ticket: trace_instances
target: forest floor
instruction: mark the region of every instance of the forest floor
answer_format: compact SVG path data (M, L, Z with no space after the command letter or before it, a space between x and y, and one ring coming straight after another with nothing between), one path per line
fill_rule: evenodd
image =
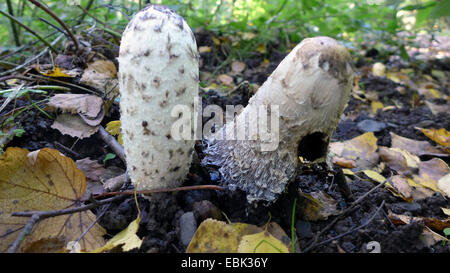
M298 239L297 251L350 253L371 251L369 244L379 243L381 252L403 253L418 252L450 252L450 244L436 239L436 234L445 237L443 230L450 226L447 215L443 209L450 209L450 200L441 192L428 191L419 197L403 198L385 186L379 187L367 195L369 191L380 184L365 175L342 174L339 164L335 165L335 172L331 171L323 164L300 168L297 175L284 194L273 205L247 205L245 194L239 191L229 191L195 190L153 194L151 198L138 197L141 216L137 235L144 240L141 247L132 251L170 253L185 252L188 242L183 236L192 232L207 218L257 225L261 227L270 222L278 224L290 238L292 228L295 227L295 235ZM377 60L379 52L370 48L363 52L355 53L357 79L354 90L344 114L332 139L333 143L348 141L369 132L375 133L377 147L392 147L392 133L416 141L424 141L435 147L436 143L416 128L450 128L449 91L447 78L450 68L449 60L433 58L433 53L425 59L415 56L406 62L395 56L382 60L391 73L374 75L372 66ZM198 46L204 49L201 53L201 80L210 84L201 90L203 106L214 104L224 107L229 104L245 106L257 87L263 83L287 53L278 50L277 45L267 45L266 53L256 52L251 57L236 63L245 67L232 70L232 62L222 65L226 58L220 45L214 44L214 34L202 31L196 34ZM24 132L21 137L14 137L5 147L21 147L32 151L48 147L56 149L74 161L89 157L107 169L115 169L115 174L122 174L127 167L118 157L104 161L106 154L113 152L98 134L78 140L50 127L53 121L33 107L19 119ZM138 215L134 197L130 196L110 204L106 210L101 207L93 210L99 217L99 224L106 229L110 238L128 226ZM195 147L194 157L189 174L183 186L220 184L220 174L213 168L206 168L199 163L203 157L202 141L198 141ZM325 194L324 206L333 206L334 213L312 217L305 208L305 195L318 192ZM121 119L116 101L101 123L105 127L111 121ZM400 174L399 170L386 163L382 168L377 167L378 173L387 178ZM421 154L418 158L424 162L438 157L448 165L449 157L445 153L439 155ZM116 64L117 48L101 52L105 56ZM423 77L423 86L415 82L413 86L407 82ZM445 111L431 110L429 105L447 107ZM20 107L29 101L23 99L16 102L14 107ZM297 207L294 223L292 217L294 201ZM434 219L439 225L429 225L426 219ZM233 91L228 94L221 89L222 85ZM352 172L356 173L364 169L353 166ZM33 100L39 100L39 94L32 94ZM9 105L2 112L11 111L13 106ZM252 85L238 85L246 80ZM342 179L349 187L342 186ZM49 59L40 63L51 63ZM357 204L351 205L361 197Z

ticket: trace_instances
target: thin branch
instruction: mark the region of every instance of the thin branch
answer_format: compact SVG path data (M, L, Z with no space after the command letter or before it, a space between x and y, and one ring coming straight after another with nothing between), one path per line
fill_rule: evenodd
M74 35L68 27L55 13L45 6L40 3L39 1L35 0L28 0L38 7L43 10L47 13L53 18L62 26L73 41L74 42L75 50L78 51L79 49L79 43L75 36Z
M104 126L100 126L98 131L100 136L108 145L119 158L124 162L126 162L125 157L125 152L123 148L114 137L109 134L103 127Z
M29 219L27 223L24 227L22 231L18 236L11 246L8 250L8 253L15 253L23 240L24 240L26 236L30 234L32 229L36 223L40 220L40 216L37 214L35 214Z
M16 25L14 20L10 18L11 27L16 46L20 46L20 42L18 30L17 31ZM14 13L12 5L11 0L7 0L6 2L7 2L8 13L12 16L14 16Z
M142 190L136 191L137 194L149 194L167 192L183 191L192 190L217 190L221 191L225 189L225 188L220 186L214 185L199 185L195 186L188 186L172 188L161 189L147 190ZM105 193L95 196L96 200L97 199L110 196L123 195L133 195L135 192L134 190L130 191L114 192L109 192Z
M375 212L367 222L357 227L347 231L332 238L330 238L314 245L313 247L318 247L320 246L328 243L341 238L347 235L365 227L371 223L375 218L376 214L377 216L380 210L384 205L385 204L385 200L383 200L381 204L376 210Z
M329 224L317 234L316 235L307 248L304 249L303 253L305 253L309 251L315 247L319 237L323 234L329 229L339 220L353 209L356 205L360 203L368 196L373 192L381 187L386 184L389 180L390 179L386 179L384 182L379 184L360 197L339 215Z

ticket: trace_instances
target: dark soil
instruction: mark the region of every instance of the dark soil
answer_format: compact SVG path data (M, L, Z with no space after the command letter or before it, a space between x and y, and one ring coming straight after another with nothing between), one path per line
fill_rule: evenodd
M299 173L283 195L273 204L269 206L262 204L251 206L247 204L245 194L239 191L227 191L219 192L204 190L198 190L155 194L149 199L138 197L141 214L140 228L138 234L144 241L142 247L136 252L156 252L171 253L184 252L186 247L180 240L180 216L193 210L197 224L210 216L224 220L223 214L233 222L241 222L259 225L264 225L270 220L278 223L288 235L291 231L292 207L300 189L304 193L320 190L328 194L336 200L340 209L344 209L375 186L375 183L355 179L348 184L354 199L345 198L340 187L333 181L338 178L331 176L325 166L318 165L310 169L298 169ZM384 200L385 205L370 224L343 237L312 249L311 252L368 252L367 244L372 241L380 242L382 252L450 252L450 246L439 243L429 247L425 246L420 239L424 224L420 222L396 226L391 223L386 216L387 211L414 216L446 218L440 207L450 207L450 201L438 194L415 203L409 204L394 196L386 189L380 188L368 196L349 213L318 238L318 243L363 225L372 216ZM390 132L409 138L419 140L428 140L415 126L427 128L450 128L449 114L433 115L428 108L422 105L414 108L410 107L413 91L406 88L406 92L402 95L396 90L397 84L385 78L373 77L360 78L367 90L378 90L380 100L391 106L394 99L400 102L406 107L379 113L374 118L362 110L355 119L341 120L332 141L347 140L362 134L357 126L358 122L368 119L386 123L386 128L376 133L379 145L390 146ZM77 141L50 128L51 121L35 110L30 110L21 122L26 132L21 138L16 138L7 145L35 150L45 147L54 148L75 160L87 157L98 160L100 164L106 154L113 152L96 134L89 138ZM124 229L137 215L136 205L133 197L125 197L120 201L111 204L99 221L111 236ZM216 170L202 167L199 162L203 156L202 143L198 141L190 172L183 185L220 184L220 176ZM263 71L256 69L263 58L259 53L245 61L250 70L244 74L244 80L258 84L262 84L286 54L278 53L274 47L269 47L270 65ZM301 214L297 214L295 223L300 249L304 249L309 246L313 237L330 223L335 217L331 216L326 221L306 221ZM202 94L203 105L216 104L224 108L228 104L241 104L245 106L252 94L248 87L238 89L231 97L225 97L212 90ZM224 50L220 50L218 55L202 54L203 64L202 70L211 72L225 59ZM213 46L210 33L196 33L199 46ZM103 127L109 121L119 119L118 105L114 105L108 117L102 122ZM357 110L361 101L351 98L345 113ZM108 166L113 165L126 169L124 163L117 158L107 162ZM99 215L104 210L100 208L94 211ZM74 153L70 153L60 145L71 149ZM25 105L28 101L18 102Z

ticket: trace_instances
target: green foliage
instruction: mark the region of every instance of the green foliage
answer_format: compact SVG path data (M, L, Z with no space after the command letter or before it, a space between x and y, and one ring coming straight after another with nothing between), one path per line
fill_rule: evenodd
M240 51L254 49L256 45L272 42L288 48L305 37L325 35L353 42L357 44L368 39L390 43L400 49L398 53L405 57L404 46L392 39L397 33L406 29L414 34L420 31L434 31L439 30L448 31L448 18L450 11L450 0L373 0L359 1L337 0L173 0L151 1L168 6L184 16L193 28L205 28L223 35L230 35L234 37L242 37L247 33L256 33L255 37L241 42L237 45ZM124 0L44 0L40 0L77 32L85 31L94 25L98 28L120 34L134 13L138 11L140 1ZM44 37L56 32L57 23L47 14L27 0L11 0L14 12L14 16ZM0 15L0 37L1 51L13 49L14 39L10 20ZM19 28L19 39L22 44L35 40L34 36ZM408 29L405 18L416 20L412 27ZM75 5L78 1L91 15L87 15ZM7 11L7 3L1 2L0 9Z

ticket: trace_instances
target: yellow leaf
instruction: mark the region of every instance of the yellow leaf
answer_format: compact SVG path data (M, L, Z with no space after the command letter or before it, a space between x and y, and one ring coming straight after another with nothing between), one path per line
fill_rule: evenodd
M374 132L369 132L349 140L341 142L337 142L331 143L330 147L330 151L336 156L349 160L353 160L357 167L364 169L370 169L377 165L379 157L376 151L378 148L377 144L377 139L373 133Z
M120 132L121 125L121 121L119 120L115 120L117 121L112 121L107 124L105 130L110 134L114 136L118 135L118 140L119 144L123 145L123 142L122 135Z
M385 177L378 173L374 171L370 170L364 170L363 173L373 180L379 183L383 183L386 179Z
M263 54L267 53L266 46L264 44L260 44L256 47L256 51L257 51L262 54Z
M200 54L201 53L210 53L212 50L212 48L208 46L200 46L198 50Z
M139 227L140 217L138 214L138 217L128 225L128 227L117 234L107 242L104 246L99 248L92 251L92 253L98 253L105 252L111 250L116 247L121 246L123 251L127 251L131 250L135 248L140 248L142 241L136 234Z
M0 252L5 252L21 231L28 219L23 217L12 217L10 213L29 210L34 211L57 210L74 207L81 202L81 199L85 192L86 186L85 176L76 166L73 160L60 154L57 150L46 148L30 153L25 149L10 147L0 159ZM61 246L60 251L64 251L64 247L68 242L77 240L96 220L95 216L90 210L76 213L48 218L37 223L30 234L22 243L19 250L25 252L40 250L45 250L58 253L58 247ZM106 231L96 223L80 240L81 249L85 251L94 249L104 244L103 236Z
M240 238L239 232L234 228L230 225L228 225L224 222L211 219L206 219L199 226L186 250L187 253L236 253L239 244Z
M354 176L355 175L354 172L349 169L342 169L344 174L346 175L350 175Z
M41 72L42 75L52 77L75 77L75 75L70 75L64 72L56 65L55 65L53 69L47 72Z
M250 235L243 236L238 248L238 253L289 253L289 250L286 245L266 231L262 231L262 232Z
M446 214L448 216L450 216L450 208L441 208L445 215Z
M219 46L221 43L220 39L216 38L217 37L212 37L212 39L215 45Z
M378 110L383 109L384 107L383 103L382 103L378 101L372 101L371 104L371 109L373 114L377 114Z
M419 128L415 128L419 130L429 138L438 144L445 147L449 147L450 145L450 132L445 129L446 128L434 129L429 129Z

